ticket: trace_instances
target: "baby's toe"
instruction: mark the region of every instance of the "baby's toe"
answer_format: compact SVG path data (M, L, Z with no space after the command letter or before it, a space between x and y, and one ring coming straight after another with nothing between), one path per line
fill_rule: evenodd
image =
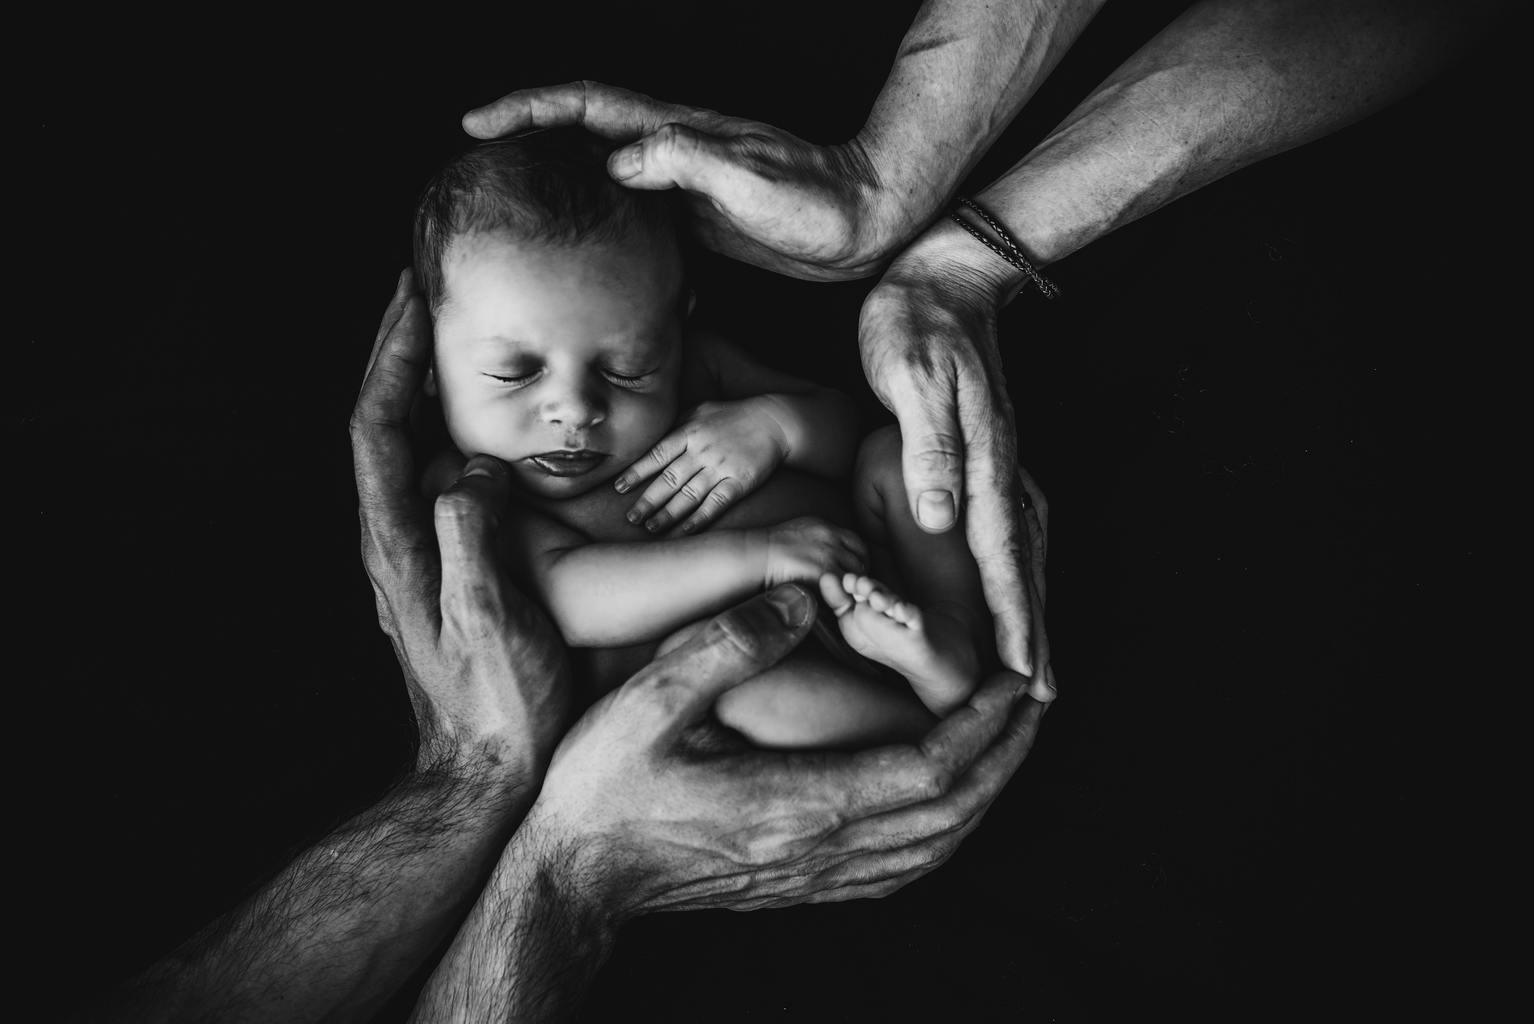
M919 630L921 626L921 615L919 607L910 602L902 600L894 603L889 615L897 621L911 629Z
M868 576L859 575L856 579L855 585L853 593L855 598L860 601L866 601L877 588L877 582Z
M877 587L870 593L868 601L873 610L882 613L887 613L896 602L890 593L882 587Z
M823 573L819 578L819 586L822 597L835 614L839 615L855 604L845 583L845 578L851 578L851 573L842 579L838 579L833 573Z

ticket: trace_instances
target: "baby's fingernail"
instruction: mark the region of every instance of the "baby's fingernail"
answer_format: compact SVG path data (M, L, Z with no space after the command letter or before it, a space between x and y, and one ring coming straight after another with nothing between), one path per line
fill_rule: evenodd
M629 487L629 483L624 478L619 478L614 481L615 490L619 493L623 493L627 491Z
M691 522L686 522L681 528L684 533L691 533L695 528L695 524Z
M661 528L661 523L656 520L650 520L645 523L645 529L651 532L655 532Z
M922 493L919 498L918 507L918 518L922 526L935 529L942 529L951 526L954 520L954 508L953 497L949 492L940 490L931 490Z
M609 158L609 171L612 177L622 180L634 176L642 169L642 146L635 145L627 147L616 152Z
M785 625L791 628L797 628L806 622L813 610L813 606L805 591L796 586L778 588L769 594L767 599Z
M630 510L626 515L627 521L632 524L638 523L641 517L639 512L636 510Z

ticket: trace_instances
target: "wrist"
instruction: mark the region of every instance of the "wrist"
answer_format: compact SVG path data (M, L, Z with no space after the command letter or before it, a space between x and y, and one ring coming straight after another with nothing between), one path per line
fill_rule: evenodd
M546 765L528 756L510 744L484 742L451 746L440 743L429 744L423 740L410 776L419 784L451 790L457 799L525 810L536 798Z
M771 440L778 453L777 465L787 461L798 448L797 421L780 397L772 394L762 394L749 399L758 414L760 426Z
M909 152L900 152L888 139L888 134L870 121L852 139L834 148L845 169L844 179L852 183L858 207L857 259L871 271L898 254L922 229L939 210L953 184L943 177L926 174Z
M971 298L975 302L999 311L1030 283L1026 275L972 236L962 227L945 217L934 223L905 249L892 265L885 278L897 282L910 277L942 281L946 291Z

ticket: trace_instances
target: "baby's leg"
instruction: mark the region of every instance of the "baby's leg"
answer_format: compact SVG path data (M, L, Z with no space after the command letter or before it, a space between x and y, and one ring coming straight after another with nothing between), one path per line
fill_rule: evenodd
M935 719L907 689L855 672L803 646L775 665L721 695L713 706L716 718L758 746L777 749L856 748L900 742L914 742L929 731ZM667 654L705 624L705 619L676 631L659 646L657 656Z
M903 600L887 585L872 577L849 574L839 579L829 574L821 578L821 594L836 613L845 638L862 655L896 670L909 680L917 694L931 711L942 715L966 699L976 684L983 652L989 651L989 619L979 578L961 523L941 535L923 532L910 513L901 472L901 442L897 427L886 427L871 434L862 444L854 477L854 496L860 531L873 547L876 572L895 577L909 600Z

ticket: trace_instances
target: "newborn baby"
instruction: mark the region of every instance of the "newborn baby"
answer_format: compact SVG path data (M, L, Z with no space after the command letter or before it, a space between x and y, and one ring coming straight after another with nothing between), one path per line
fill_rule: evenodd
M928 535L913 520L901 480L899 432L886 427L858 443L850 403L842 395L761 365L736 346L686 327L692 310L672 193L624 190L605 173L606 143L580 129L554 129L478 145L445 166L426 188L416 212L414 262L435 326L434 358L426 389L439 398L450 439L465 455L490 454L506 462L518 493L507 526L507 560L521 583L540 600L598 692L608 689L718 612L765 588L797 580L818 590L835 621L778 665L721 696L714 709L719 720L759 745L784 748L860 745L914 738L969 695L990 652L990 621L962 528ZM654 476L636 504L632 490Z

